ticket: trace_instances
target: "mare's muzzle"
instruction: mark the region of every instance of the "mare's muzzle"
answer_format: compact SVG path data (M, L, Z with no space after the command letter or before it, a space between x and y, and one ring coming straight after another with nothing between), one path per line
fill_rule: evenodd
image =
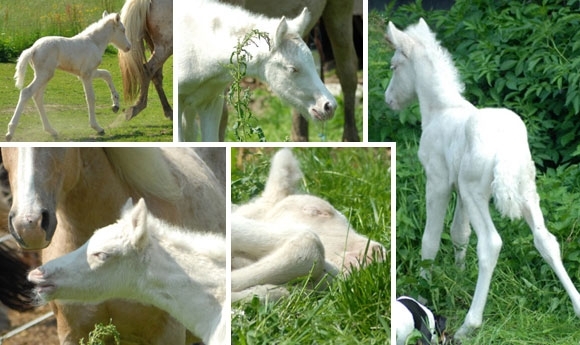
M10 211L8 222L10 232L21 247L27 250L37 250L46 248L50 243L54 234L57 224L56 212L45 209L43 209L38 212L30 212L23 214L19 214L18 211Z

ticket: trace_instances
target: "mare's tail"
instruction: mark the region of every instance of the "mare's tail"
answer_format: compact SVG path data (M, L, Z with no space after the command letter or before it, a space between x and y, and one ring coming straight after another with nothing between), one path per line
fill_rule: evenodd
M290 149L286 148L277 152L273 158L268 179L262 196L264 201L275 203L280 200L290 195L295 193L298 181L302 178L303 175L298 162L292 153Z
M124 95L126 101L131 102L135 100L140 91L141 82L141 78L145 71L143 66L146 60L143 38L146 34L145 25L148 12L150 5L150 0L128 0L123 7L120 14L122 22L126 29L126 35L131 45L131 51L125 52L119 50L118 54L119 60L119 64L122 75Z
M497 156L493 173L494 177L492 183L492 193L496 207L501 214L512 219L518 219L522 217L522 211L526 202L535 202L538 198L535 183L535 166L532 160L527 140L527 132L523 123L518 117L518 123L511 134L509 144L500 151Z
M33 54L33 48L30 48L23 51L18 59L16 67L16 72L13 79L17 80L15 84L18 89L22 89L24 85L26 72L27 70L27 66Z

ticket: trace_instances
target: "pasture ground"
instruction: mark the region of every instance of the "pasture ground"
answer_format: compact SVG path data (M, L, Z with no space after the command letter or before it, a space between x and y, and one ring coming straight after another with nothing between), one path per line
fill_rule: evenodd
M313 291L305 287L306 281L300 280L290 285L290 296L275 302L260 303L256 300L248 303L236 303L232 305L232 344L388 344L390 331L390 251L384 262L376 262L354 272L347 279L337 278L326 291ZM355 230L381 243L389 250L390 246L391 193L390 182L390 150L383 148L294 148L293 152L300 162L304 177L301 187L303 191L316 195L328 201L347 217ZM270 166L270 159L277 149L271 148L239 150L234 148L232 152L232 203L243 203L262 192Z
M59 135L56 141L114 141L147 142L173 141L173 123L164 117L161 105L153 86L150 89L147 108L136 117L130 121L125 120L124 110L130 105L123 100L122 91L122 80L119 69L117 54L106 53L99 68L110 70L117 91L121 94L121 110L116 114L112 112L111 105L110 92L105 82L100 79L92 80L96 97L96 114L98 123L105 129L105 136L100 136L89 126L87 105L82 84L75 76L62 71L57 71L54 77L48 84L45 94L45 105L48 119ZM4 134L17 104L20 91L14 85L15 63L1 63L0 68L0 133ZM26 106L15 133L13 141L41 142L54 141L51 135L43 130L39 114L31 99ZM171 102L172 88L172 57L164 66L164 80L165 90ZM34 75L32 69L28 67L25 86L31 82ZM4 140L4 135L0 135L0 140Z

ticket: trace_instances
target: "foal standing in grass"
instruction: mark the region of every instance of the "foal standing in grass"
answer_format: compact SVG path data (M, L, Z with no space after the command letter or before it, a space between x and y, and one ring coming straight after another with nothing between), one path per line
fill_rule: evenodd
M490 217L489 200L493 196L495 205L502 215L515 219L523 216L533 233L535 246L557 275L571 299L576 314L580 316L580 295L568 275L562 263L559 245L555 237L546 229L535 184L535 168L528 145L525 125L516 113L504 108L490 108L478 109L462 97L463 86L450 54L438 42L423 19L402 32L389 22L386 37L396 50L391 62L393 75L385 94L385 101L394 110L400 110L418 98L422 120L422 132L419 148L419 158L426 172L426 204L427 218L422 243L422 260L434 260L439 248L446 210L453 190L457 190L457 202L450 233L456 250L456 263L463 268L472 225L478 237L477 250L479 270L473 301L463 324L457 332L455 337L464 337L482 324L482 317L493 273L503 243Z
M48 36L37 40L31 48L24 50L17 62L15 78L17 87L21 89L18 103L13 116L8 125L6 140L11 140L25 105L32 97L39 112L43 125L44 130L56 138L58 134L49 124L44 107L43 98L47 84L53 76L56 68L76 75L82 81L88 106L90 126L100 135L104 135L104 129L99 126L95 117L95 96L92 83L93 78L103 78L107 83L111 92L113 103L112 110L117 113L119 106L119 95L114 86L111 75L107 70L97 68L101 62L106 47L111 43L124 52L130 51L131 45L125 34L125 28L121 22L119 14L109 14L105 11L101 20L89 26L82 32L71 38L55 36ZM35 76L32 82L23 89L25 75L28 63L32 66Z

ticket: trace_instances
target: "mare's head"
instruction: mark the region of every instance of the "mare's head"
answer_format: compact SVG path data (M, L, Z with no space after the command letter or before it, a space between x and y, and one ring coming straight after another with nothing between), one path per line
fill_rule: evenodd
M29 273L28 277L29 281L35 284L37 296L43 301L48 301L56 299L99 302L107 299L129 297L135 294L136 282L140 274L139 267L146 267L146 257L143 253L148 246L147 220L149 212L143 198L134 207L130 198L123 208L121 218L115 223L97 230L85 244L74 251L50 261Z
M106 21L106 25L112 26L112 33L110 37L110 42L116 47L124 52L128 52L131 48L131 44L128 39L125 32L126 31L125 27L121 21L119 13L108 14L107 11L104 11L102 20Z
M385 101L392 110L401 110L417 99L418 92L423 88L429 88L441 93L451 89L460 93L463 91L463 85L459 80L458 73L453 64L451 56L448 51L443 48L436 39L435 35L430 29L422 17L417 24L410 26L404 31L399 30L393 23L389 21L385 37L389 44L396 50L391 61L392 77L385 93Z
M296 19L288 20L283 17L278 24L276 31L270 42L271 51L269 56L266 60L263 73L265 80L276 94L285 101L297 109L303 114L308 114L311 119L318 121L324 121L332 118L337 107L337 103L335 99L322 82L317 72L312 55L308 47L301 38L310 21L310 13L306 7Z
M56 209L58 200L62 193L70 189L77 181L81 164L79 150L72 148L39 148L23 147L21 148L2 148L2 156L4 165L8 173L13 201L9 216L8 225L11 233L22 248L33 250L43 249L50 244L57 225Z

